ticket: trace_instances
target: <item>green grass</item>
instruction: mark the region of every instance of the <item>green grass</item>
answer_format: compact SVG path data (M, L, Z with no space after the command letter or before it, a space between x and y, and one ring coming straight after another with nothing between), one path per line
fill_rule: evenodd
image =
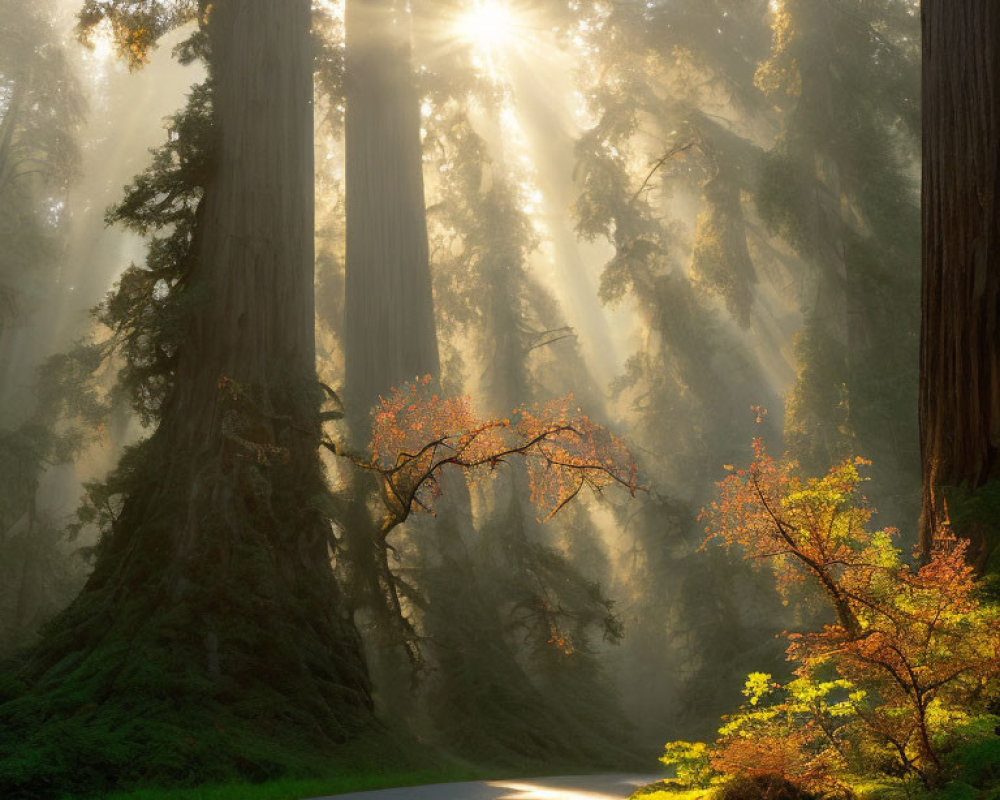
M510 768L483 768L469 765L406 771L374 771L366 773L349 773L322 778L282 779L258 783L232 783L185 788L147 788L101 795L99 800L298 800L354 792L429 784L489 780L500 780L516 777L534 777L581 772L580 768L565 767L540 771L537 767L518 770ZM678 800L696 800L706 794L702 791L652 795L648 800L661 800L668 797ZM91 800L67 795L59 800Z
M548 769L541 769L536 765L518 769L511 767L487 767L464 764L451 764L427 769L381 769L376 766L366 772L359 771L314 778L287 778L258 783L239 782L183 788L145 788L99 795L100 800L298 800L354 792L428 784L530 777L585 773L578 765L554 765ZM708 794L703 790L692 792L660 793L641 800L696 800ZM81 796L64 795L59 800L98 800Z
M296 800L357 791L363 791L404 786L483 779L497 776L470 769L430 770L406 772L386 772L367 774L350 774L325 778L299 779L284 779L258 784L237 783L181 789L148 789L117 793L105 796L105 800Z

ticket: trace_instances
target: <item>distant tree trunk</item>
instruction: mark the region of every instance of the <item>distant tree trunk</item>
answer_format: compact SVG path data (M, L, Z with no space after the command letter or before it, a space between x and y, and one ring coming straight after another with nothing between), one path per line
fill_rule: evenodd
M346 15L346 368L348 417L355 447L365 447L370 433L369 414L380 394L424 374L440 377L437 337L429 262L420 129L419 96L413 79L408 12L392 0L348 0ZM427 601L422 621L432 649L443 697L434 697L435 713L444 712L452 724L479 715L477 708L498 705L508 713L520 703L529 683L504 641L499 612L484 595L462 535L473 523L463 480L447 475L447 499L434 520L410 521L423 535L417 544L421 555L421 588ZM402 663L394 661L391 646L397 629L372 566L378 561L362 488L358 486L345 534L358 603L373 610L376 642L372 665L381 675L387 698L400 683ZM495 740L506 732L476 729L476 735ZM388 699L400 709L407 701ZM503 687L519 686L513 694Z
M346 375L348 412L357 445L367 444L369 410L389 388L427 373L438 377L439 365L430 276L420 134L420 107L411 67L409 16L403 4L388 0L348 0L346 14L346 345Z
M430 272L423 175L419 98L411 64L410 15L404 4L393 0L348 0L346 7L345 123L346 177L345 347L347 420L353 447L363 452L370 438L370 411L389 390L428 373L439 379L439 360ZM398 638L399 622L378 580L381 557L375 550L377 523L369 517L367 501L375 486L369 475L356 473L347 517L345 540L352 598L357 605L374 613L376 629L384 636L383 646ZM390 648L378 647L384 655Z
M191 276L185 299L193 308L178 359L174 391L163 411L161 424L143 452L144 461L125 472L125 505L100 549L92 578L28 665L42 689L66 678L56 664L79 649L104 652L75 668L74 679L91 681L136 704L137 714L197 716L204 707L252 716L254 727L271 734L295 732L314 746L345 739L369 717L370 693L359 640L330 567L330 525L321 508L325 486L318 454L320 400L314 365L312 71L309 0L225 0L213 4L209 26L216 148L195 235ZM149 686L143 664L157 665ZM162 704L162 697L173 698L173 711Z
M924 556L929 553L937 526L945 519L944 487L960 487L973 492L1000 478L1000 3L977 0L924 0L922 7L923 43L923 302L920 390L920 421L923 468L923 496L920 541ZM987 533L989 520L963 516L954 526L957 534L971 540L974 560L983 568L991 546Z
M18 76L14 81L7 106L0 121L0 191L4 190L9 182L13 180L14 170L17 165L16 160L10 157L16 141L16 131L20 111L26 95L26 81L22 76Z

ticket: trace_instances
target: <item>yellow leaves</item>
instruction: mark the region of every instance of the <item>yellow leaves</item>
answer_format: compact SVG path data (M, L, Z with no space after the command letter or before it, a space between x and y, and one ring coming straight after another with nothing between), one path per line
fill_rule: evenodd
M772 677L769 673L753 672L748 675L743 691L744 696L746 696L752 706L756 706L762 698L770 692L772 687Z
M675 771L677 780L684 785L692 787L705 788L709 786L715 775L710 762L710 747L704 742L674 741L665 745L664 754L659 760L668 767L673 767Z
M774 13L772 28L772 46L770 57L760 64L754 76L754 84L766 95L772 97L783 95L790 97L799 97L802 91L802 79L798 63L793 54L797 33L792 15L781 1Z

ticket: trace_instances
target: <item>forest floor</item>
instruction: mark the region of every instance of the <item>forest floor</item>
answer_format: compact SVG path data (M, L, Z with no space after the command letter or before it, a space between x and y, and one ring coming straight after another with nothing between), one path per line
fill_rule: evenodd
M338 800L542 800L625 800L639 787L663 777L654 775L614 774L581 775L557 777L501 778L490 780L470 769L449 771L438 769L424 772L377 773L326 778L272 781L262 784L235 784L185 789L151 789L117 793L102 800L299 800L303 798L318 800L334 797Z
M638 787L651 783L663 776L654 775L604 774L539 778L511 779L416 786L368 792L361 792L316 798L312 800L398 800L626 800Z

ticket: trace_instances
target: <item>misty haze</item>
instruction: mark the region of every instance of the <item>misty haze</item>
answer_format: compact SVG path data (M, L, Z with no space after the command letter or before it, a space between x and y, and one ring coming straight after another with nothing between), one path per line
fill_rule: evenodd
M0 799L345 800L990 800L1000 788L1000 0L0 0Z

